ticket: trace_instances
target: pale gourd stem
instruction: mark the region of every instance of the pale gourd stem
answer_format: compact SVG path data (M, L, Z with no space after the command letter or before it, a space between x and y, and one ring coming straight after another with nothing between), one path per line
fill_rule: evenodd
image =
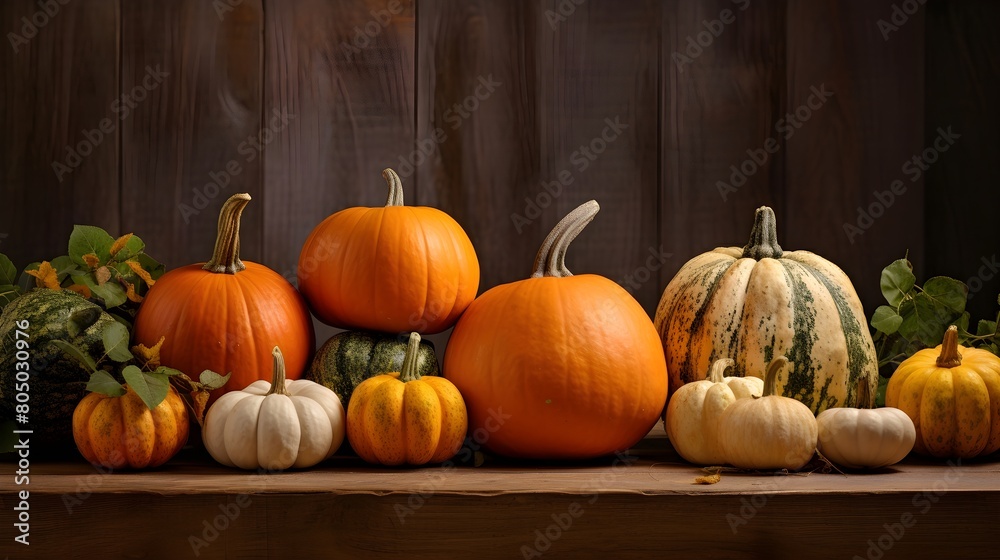
M286 371L283 356L279 348L275 346L272 351L273 363L273 374L271 387L267 395L275 394L286 395L287 393L285 385L286 377Z
M544 240L536 256L531 277L538 278L546 276L559 277L568 277L573 275L565 266L565 257L570 244L595 217L601 208L595 200L590 200L573 210L556 225Z
M946 330L941 346L941 352L936 361L937 367L944 368L953 368L962 365L962 356L958 349L958 333L957 326L953 325Z
M403 383L407 382L417 380L421 377L418 370L417 364L419 356L421 338L418 333L412 332L409 337L408 343L399 378Z
M783 252L777 240L776 218L772 208L763 206L756 210L754 222L749 242L743 249L742 258L751 258L758 260L765 258L772 258L777 259L782 257Z
M214 251L211 259L202 268L215 273L235 274L246 269L239 257L240 242L239 235L241 215L244 209L251 199L250 195L246 193L238 193L230 197L224 204L220 212L218 224L218 231Z
M710 368L708 379L714 383L720 383L724 382L725 371L735 367L735 361L730 358L723 358L725 359L720 359L714 362Z
M773 359L768 366L764 379L764 389L762 395L762 397L772 396L777 394L777 380L779 371L787 365L788 361L785 356L778 356Z
M398 175L395 171L390 168L386 168L382 173L383 178L386 180L389 190L386 207L397 206L404 206L403 190L400 177Z

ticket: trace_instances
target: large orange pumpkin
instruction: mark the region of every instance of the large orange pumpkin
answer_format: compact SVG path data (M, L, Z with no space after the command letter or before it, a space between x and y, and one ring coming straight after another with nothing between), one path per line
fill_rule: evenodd
M475 297L479 287L480 269L473 245L460 225L446 213L434 208L404 206L402 186L398 175L389 168L382 173L389 186L389 196L384 208L355 207L342 210L328 217L314 229L306 241L300 254L298 270L299 286L317 317L331 326L395 333L402 332L437 333L451 327Z
M282 347L285 358L288 379L298 379L307 367L315 344L311 318L303 298L285 278L265 266L239 259L239 230L241 213L250 200L249 194L234 194L224 205L220 213L218 236L212 258L208 263L191 265L172 270L161 277L149 291L136 317L134 335L136 342L151 346L164 336L160 363L194 376L207 369L221 373L233 372L225 387L213 392L213 399L225 392L240 390L260 379L270 380L273 358L270 350L275 346Z
M474 302L458 322L447 345L443 371L465 397L470 417L470 429L491 451L511 457L570 459L596 457L627 449L645 436L658 419L667 399L668 378L663 349L652 321L635 299L615 282L597 275L572 275L564 261L568 245L597 214L600 206L592 200L570 213L549 234L537 255L532 278L491 288Z

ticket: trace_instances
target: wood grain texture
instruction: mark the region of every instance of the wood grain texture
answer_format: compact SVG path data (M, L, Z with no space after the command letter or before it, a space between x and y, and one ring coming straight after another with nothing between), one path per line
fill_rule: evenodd
M971 297L968 307L974 319L995 318L998 310L996 297L1000 290L1000 248L996 214L1000 204L1000 184L995 155L1000 137L1000 38L992 25L1000 16L1000 3L971 0L963 3L931 2L926 6L927 77L926 106L924 139L927 146L938 136L938 128L950 128L961 136L926 172L927 193L924 214L926 225L926 276L947 275L966 281L970 286Z
M904 163L924 148L922 116L924 79L923 52L923 10L915 12L903 26L885 36L880 30L878 20L891 21L893 1L861 3L825 2L790 2L787 17L788 55L787 110L802 124L786 142L786 183L783 200L786 211L779 229L787 240L786 249L810 249L840 266L850 276L869 315L884 301L879 288L880 269L908 252L919 276L923 262L923 178L904 173ZM828 91L830 97L820 104L816 91ZM872 219L858 218L860 206Z
M595 198L601 205L601 213L574 244L567 256L567 266L573 272L600 274L622 284L652 315L661 290L658 272L667 260L660 251L658 192L658 99L660 3L652 2L590 1L580 5L555 0L542 3L537 14L537 97L541 178L548 184L558 181L562 191L543 212L544 223L549 227L585 201ZM536 182L537 197L546 193Z
M983 461L952 465L913 458L891 468L868 473L776 475L725 474L717 485L699 485L692 483L703 471L679 460L658 428L630 452L627 463L613 458L578 464L502 462L490 458L482 467L391 469L365 466L355 457L340 456L310 471L266 474L248 473L215 465L202 451L150 472L99 474L81 462L32 464L32 553L51 558L68 551L98 547L110 557L176 558L185 557L227 558L306 557L524 557L523 545L556 557L642 557L674 553L684 557L721 558L801 558L804 550L823 549L823 557L866 557L868 547L905 516L910 526L890 542L893 556L913 557L949 552L963 558L991 558L994 542L980 524L1000 514L999 465ZM6 505L16 489L11 479L0 479L0 498ZM102 531L93 530L98 517ZM559 532L549 526L562 522ZM117 538L103 538L111 530Z
M779 219L779 241L783 241L780 224L785 213L782 197L784 182L784 138L776 128L783 116L785 81L785 1L752 2L716 0L709 2L675 2L664 4L660 77L661 197L661 234L665 249L675 255L660 272L661 289L683 264L693 256L720 246L743 246L749 238L755 208L765 204L774 207ZM767 145L772 150L759 166L747 152L763 152Z
M242 215L241 257L258 262L262 255L264 202L261 198L261 157L254 145L262 128L260 35L263 14L260 0L245 0L229 11L217 11L213 4L194 0L167 2L147 0L122 3L123 54L121 92L126 97L122 109L122 228L142 236L152 256L172 268L208 260L214 245L219 208L230 195L246 191L257 198Z
M118 120L111 107L118 94L118 1L109 1L88 5L78 2L49 6L50 16L35 1L17 0L0 3L0 26L6 39L0 47L0 66L4 74L0 90L0 175L4 203L0 204L0 251L10 257L19 269L31 262L66 254L69 235L74 224L81 223L102 226L114 234L120 229L118 165Z
M295 284L299 254L308 234L326 217L347 207L385 205L387 187L380 174L387 166L399 170L399 157L413 150L415 24L413 2L398 0L335 3L314 1L268 3L266 13L264 111L282 110L294 115L286 129L266 148L264 173L266 189L264 262ZM406 204L416 204L415 183L402 173ZM339 331L315 321L318 344Z

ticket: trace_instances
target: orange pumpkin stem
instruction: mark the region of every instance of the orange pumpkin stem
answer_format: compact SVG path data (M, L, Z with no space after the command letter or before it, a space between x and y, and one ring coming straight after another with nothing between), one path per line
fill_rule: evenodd
M958 331L957 326L953 325L946 330L941 346L941 352L936 361L936 365L941 368L953 368L962 365L962 356L958 349Z
M763 206L756 210L754 223L749 242L743 249L742 258L751 258L758 260L765 258L772 258L777 259L782 257L783 252L777 240L776 221L775 215L771 207Z
M251 199L250 195L246 193L233 194L224 204L219 216L217 237L212 257L202 268L215 273L235 274L246 269L239 257L239 235L240 221L242 212Z
M724 382L725 372L735 366L735 361L730 358L723 358L715 361L710 368L708 379L714 383L720 383Z
M275 346L272 351L273 363L273 373L271 387L267 394L268 395L274 394L287 395L285 383L286 379L286 371L284 359L279 347Z
M390 168L383 169L382 177L386 180L389 190L386 207L397 206L404 206L403 190L400 178L396 172Z
M415 332L411 332L401 369L399 379L404 383L417 380L421 378L417 365L420 347L421 338L419 334Z
M565 266L565 256L571 243L594 218L601 208L595 200L590 200L575 209L562 219L551 231L543 242L536 256L532 278L538 278L546 276L557 277L568 277L573 275Z
M786 356L778 356L773 359L768 366L764 379L764 389L762 395L764 397L777 395L777 380L779 371L785 367L788 363Z

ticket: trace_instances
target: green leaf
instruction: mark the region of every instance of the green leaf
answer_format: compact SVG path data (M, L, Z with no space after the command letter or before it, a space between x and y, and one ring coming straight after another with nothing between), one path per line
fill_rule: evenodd
M80 283L89 287L93 295L103 300L105 309L109 309L120 306L127 301L126 291L116 282L109 282L99 286L96 280L91 273L78 278Z
M205 390L213 390L221 388L227 383L231 376L231 372L226 374L225 376L222 376L217 373L210 370L204 370L199 377L199 381Z
M158 262L144 252L137 257L137 260L142 267L149 272L154 281L158 279L165 273L165 266Z
M888 335L894 334L898 330L900 325L904 320L893 307L883 305L877 308L872 317L871 322L872 327Z
M15 299L20 296L20 288L13 285L0 285L0 310Z
M131 360L133 357L129 347L129 341L130 337L128 329L122 324L117 322L109 323L102 333L102 339L105 351L108 357L117 362L125 362Z
M113 397L118 397L123 396L126 392L125 388L109 374L101 369L92 373L86 388L89 391L98 393Z
M138 367L131 365L125 367L123 371L123 376L127 384L140 397L150 410L154 409L166 398L169 388L169 381L167 375L160 373L156 373L142 372Z
M968 329L971 318L969 311L965 311L954 323L958 328L960 333L964 332L968 332Z
M923 286L923 293L934 300L942 306L952 312L959 315L964 313L968 294L968 287L965 283L951 278L938 276L928 279Z
M985 319L978 322L976 336L987 336L992 335L997 332L997 325L996 321L990 321Z
M115 261L122 262L143 252L145 247L144 242L137 236L133 234L126 243L123 249L115 256Z
M0 285L13 285L17 283L17 269L7 256L3 254L0 254Z
M36 287L36 278L28 274L28 271L34 271L39 269L41 262L35 262L26 266L19 278L17 284L23 293L30 291Z
M81 364L92 372L98 371L96 363L92 357L74 345L62 340L52 340L50 343L58 348Z
M164 366L160 366L156 368L154 373L166 375L168 377L179 375L183 375L182 371Z
M906 258L897 260L882 270L880 285L882 293L888 303L894 307L898 307L908 293L913 289L916 279L912 271L912 266Z
M899 334L910 340L916 340L928 347L932 347L941 343L945 331L958 317L925 293L918 293L912 300L905 302L900 308L900 314L903 320L898 329Z
M77 264L69 257L64 255L55 258L50 262L51 266L55 269L59 280L61 283L67 276L71 276L73 271L79 270Z
M96 254L101 263L107 262L110 257L110 249L115 240L106 231L98 227L93 226L75 225L71 234L68 249L68 253L74 262L80 265L86 265L83 256L91 253Z

